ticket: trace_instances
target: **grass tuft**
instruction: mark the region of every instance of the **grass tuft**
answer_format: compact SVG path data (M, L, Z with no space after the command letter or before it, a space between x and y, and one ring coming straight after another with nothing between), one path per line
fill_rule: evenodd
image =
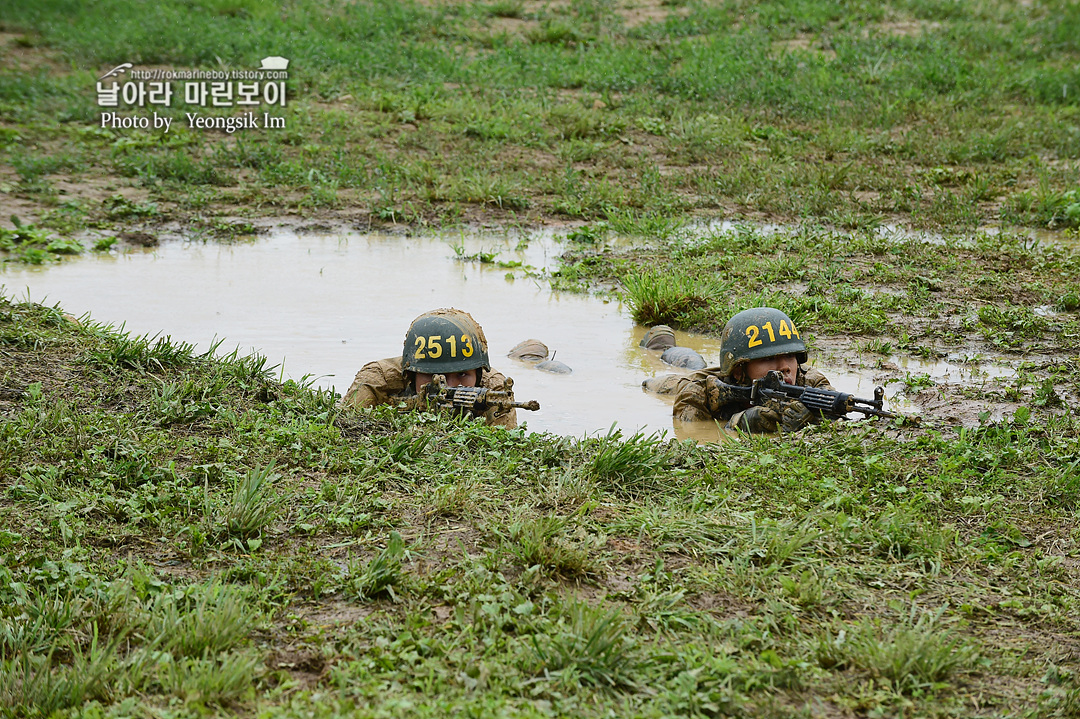
M260 535L265 528L272 522L282 502L275 494L274 484L281 476L273 472L273 463L263 467L254 467L236 481L231 502L226 510L224 518L226 530L230 536L243 540L249 540Z
M613 424L604 437L586 442L594 445L595 451L585 468L596 478L599 487L613 489L625 496L632 496L661 487L665 484L657 478L663 474L669 459L669 450L658 435L645 436L641 431L623 440L622 431Z
M604 611L582 602L571 601L561 607L554 627L542 636L533 635L532 644L534 656L533 673L564 687L587 686L611 690L635 688L641 663L635 651L636 643L627 635L625 618L617 611Z
M639 324L645 325L666 324L677 327L693 326L698 320L702 312L708 309L717 299L719 293L717 288L710 286L702 287L701 281L687 276L674 276L651 271L641 271L626 276L623 281L633 319Z
M826 668L840 669L848 665L862 669L887 680L897 691L908 694L921 690L939 688L956 672L972 666L980 654L962 637L949 630L942 620L944 609L932 613L919 611L914 607L894 625L886 626L880 621L867 620L820 640L817 652L819 664Z
M362 600L369 600L385 595L396 601L397 597L394 587L400 587L404 580L402 561L406 551L403 538L398 532L394 531L390 533L386 548L368 562L361 565L353 565L349 567L345 584L347 594L353 595Z

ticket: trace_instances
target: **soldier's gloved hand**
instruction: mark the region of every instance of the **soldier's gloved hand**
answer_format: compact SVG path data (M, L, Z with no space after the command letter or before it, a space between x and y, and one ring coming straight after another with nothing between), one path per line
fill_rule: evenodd
M736 402L742 399L736 391L729 389L715 377L709 376L706 380L706 407L712 414L717 414L723 406Z
M805 427L810 424L813 418L813 414L801 401L795 400L790 400L783 403L783 408L781 414L781 432L786 433L795 432Z
M427 408L427 396L422 393L405 398L401 401L406 411L410 411Z
M750 433L769 433L776 432L778 424L781 420L782 412L772 399L764 405L750 407L739 415L735 428Z

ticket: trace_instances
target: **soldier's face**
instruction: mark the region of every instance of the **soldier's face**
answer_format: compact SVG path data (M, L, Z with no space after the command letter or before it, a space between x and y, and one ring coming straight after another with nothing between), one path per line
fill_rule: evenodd
M798 364L795 354L786 354L760 359L750 360L745 366L747 376L750 381L761 379L770 371L778 370L782 372L785 383L791 384L795 382Z
M477 369L472 369L459 372L449 373L445 374L446 383L448 387L473 387L477 386ZM415 377L414 386L414 391L419 393L422 387L430 383L434 375L432 374L417 372Z

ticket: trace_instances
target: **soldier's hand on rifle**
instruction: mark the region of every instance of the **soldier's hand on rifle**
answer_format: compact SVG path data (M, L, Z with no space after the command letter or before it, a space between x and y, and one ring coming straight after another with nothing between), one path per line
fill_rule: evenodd
M777 431L777 425L781 420L782 412L773 399L764 405L750 407L738 416L736 428L751 433L771 433Z
M813 420L813 414L803 403L797 400L786 400L775 398L771 398L763 404L751 407L740 414L737 421L736 428L751 433L771 433L779 431L785 433L795 432L803 428Z
M745 399L736 391L731 389L725 385L715 377L709 376L706 381L706 406L709 411L714 414L718 413L723 406Z
M781 414L781 421L780 432L787 433L798 431L810 424L813 418L813 413L801 402L797 400L789 400L780 402L783 406Z
M399 407L407 411L412 411L425 408L427 405L427 395L423 393L421 393L402 399L399 403Z

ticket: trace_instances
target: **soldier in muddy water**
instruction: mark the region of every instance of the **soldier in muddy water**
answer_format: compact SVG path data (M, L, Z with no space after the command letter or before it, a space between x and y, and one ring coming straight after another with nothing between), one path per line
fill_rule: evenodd
M801 429L814 421L814 415L799 400L771 400L764 405L752 406L749 401L725 388L723 384L748 386L771 371L780 371L786 384L833 390L829 380L818 370L804 366L807 359L806 346L792 320L784 313L774 308L760 307L746 310L735 315L726 323L721 336L720 364L693 373L678 381L672 415L676 424L718 420L727 429L754 433L791 432Z
M342 399L342 406L362 408L386 404L404 403L409 407L423 406L422 390L438 375L444 376L446 387L483 387L497 392L510 391L511 382L502 374L491 369L488 356L488 344L482 329L469 313L454 308L444 308L426 312L413 320L406 333L402 355L364 364ZM488 424L508 428L517 427L517 417L515 408L488 407L482 414Z
M649 329L639 343L639 347L659 352L661 362L672 367L688 370L701 370L706 368L707 364L702 356L694 349L678 346L673 328L666 325L656 325ZM677 390L678 382L686 375L669 373L649 378L642 382L642 388L647 392L662 396L673 396Z

